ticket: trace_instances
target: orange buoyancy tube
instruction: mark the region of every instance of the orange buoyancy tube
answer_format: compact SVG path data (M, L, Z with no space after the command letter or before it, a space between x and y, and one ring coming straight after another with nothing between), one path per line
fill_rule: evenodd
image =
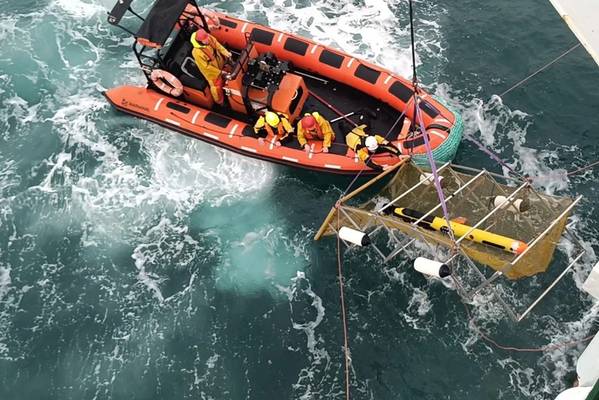
M178 79L171 73L167 71L159 69L154 69L151 73L150 77L153 83L162 91L175 97L180 96L183 92L183 86L179 79Z
M185 8L183 13L179 19L178 25L180 28L187 19L191 19L197 27L203 27L203 23L198 13L198 9L193 4L188 4ZM208 25L209 30L216 29L220 28L220 22L217 16L212 12L204 8L200 8L200 10L204 16Z

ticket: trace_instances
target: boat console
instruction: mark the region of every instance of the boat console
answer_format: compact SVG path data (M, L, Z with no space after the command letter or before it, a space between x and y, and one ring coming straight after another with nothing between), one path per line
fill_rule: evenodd
M229 99L229 104L234 111L250 115L262 112L266 109L287 114L291 122L298 118L308 96L308 90L302 77L290 72L289 63L279 60L271 53L259 54L251 41L241 52L233 68L233 72L226 77L226 83L224 87L225 94Z
M287 114L291 122L298 118L308 96L308 90L302 77L290 72L289 62L278 60L274 54L268 53L259 54L252 41L248 41L247 46L241 50L230 69L230 73L223 76L224 83L223 87L225 96L232 111L251 116L261 113L266 109ZM164 58L166 70L178 78L185 87L184 96L185 100L210 109L214 105L207 82L198 69L192 57L192 46L188 38L192 31L182 30L173 42Z
M280 61L271 53L265 53L256 58L248 60L248 71L245 73L243 81L244 85L251 86L262 90L266 89L270 92L276 91L279 87L285 75L290 70L288 62Z

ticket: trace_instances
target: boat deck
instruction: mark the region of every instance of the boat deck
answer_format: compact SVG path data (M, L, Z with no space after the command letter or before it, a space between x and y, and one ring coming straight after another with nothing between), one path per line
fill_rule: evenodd
M304 78L310 92L321 98L333 106L344 115L353 112L357 113L347 118L358 124L367 124L370 128L370 132L385 136L389 133L388 140L395 140L400 133L404 117L394 126L392 133L390 131L400 114L391 107L386 104L344 84L332 81L325 83L309 78ZM346 154L345 134L352 126L345 118L331 124L336 135L331 151L335 154ZM311 94L305 104L302 113L318 111L323 117L330 121L339 118L338 114ZM285 146L293 148L301 148L296 139L285 144Z

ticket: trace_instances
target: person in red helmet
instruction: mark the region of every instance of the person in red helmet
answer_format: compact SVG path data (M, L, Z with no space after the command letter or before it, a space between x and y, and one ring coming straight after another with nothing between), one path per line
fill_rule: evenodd
M322 152L328 153L335 136L330 123L317 112L313 112L311 113L306 113L298 125L297 130L297 136L300 146L303 147L306 152L310 152L310 147L307 140L323 140Z
M208 82L212 96L217 104L222 104L224 99L222 90L223 82L221 75L226 61L231 58L231 53L224 47L211 35L203 29L199 28L196 32L192 33L190 40L193 46L192 55L200 71L204 76Z

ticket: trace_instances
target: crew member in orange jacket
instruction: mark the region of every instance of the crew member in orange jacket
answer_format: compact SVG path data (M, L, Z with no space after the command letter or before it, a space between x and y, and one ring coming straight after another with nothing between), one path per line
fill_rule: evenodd
M317 139L323 141L322 152L328 153L335 136L330 123L317 112L310 113L306 113L298 125L297 132L297 136L300 146L303 147L306 152L310 152L310 147L307 142L307 140L312 140Z
M200 71L204 76L208 82L213 99L218 104L223 104L224 97L222 88L223 84L222 73L226 60L230 59L231 53L224 47L211 35L201 28L192 34L190 40L193 46L192 55Z

